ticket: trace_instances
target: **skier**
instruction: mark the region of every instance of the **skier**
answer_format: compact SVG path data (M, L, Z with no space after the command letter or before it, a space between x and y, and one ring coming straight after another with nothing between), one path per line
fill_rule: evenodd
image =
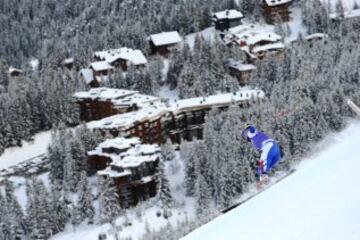
M244 129L242 133L242 137L246 140L252 143L256 150L261 151L261 156L259 161L259 165L256 172L259 182L266 182L268 179L267 175L272 168L278 163L281 157L281 154L279 146L276 141L271 138L262 132L257 131L254 125L250 124L246 124Z

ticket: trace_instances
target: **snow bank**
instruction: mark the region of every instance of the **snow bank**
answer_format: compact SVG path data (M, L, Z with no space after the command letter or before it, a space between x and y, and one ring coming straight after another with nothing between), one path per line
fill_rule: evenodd
M47 149L49 143L51 139L51 131L47 131L36 134L34 137L34 141L30 142L23 142L23 145L20 147L15 147L7 148L4 153L0 157L0 169L6 169L10 167L18 164L24 161L37 156L45 153Z
M327 146L325 151L312 158L302 162L295 173L243 205L205 225L182 239L185 240L198 240L202 239L211 240L225 239L260 240L279 240L298 239L305 240L332 239L336 240L340 239L355 240L360 238L360 223L359 219L360 213L360 189L356 185L359 174L360 162L360 154L356 150L360 145L360 122L349 125L347 129L324 142L321 146Z

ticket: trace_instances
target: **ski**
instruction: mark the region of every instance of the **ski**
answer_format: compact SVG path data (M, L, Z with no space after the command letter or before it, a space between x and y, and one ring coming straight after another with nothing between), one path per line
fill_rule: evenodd
M352 110L358 115L360 116L360 109L354 102L349 99L347 99L347 103Z
M242 200L241 201L234 204L229 207L222 210L221 211L222 214L224 214L247 202L248 201L261 193L267 190L276 184L280 182L296 171L297 170L293 169L287 173L274 181L264 186L258 191L250 196Z

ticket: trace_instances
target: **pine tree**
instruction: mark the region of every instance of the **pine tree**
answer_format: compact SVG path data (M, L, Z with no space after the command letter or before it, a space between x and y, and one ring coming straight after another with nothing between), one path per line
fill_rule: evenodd
M163 210L166 211L171 209L173 203L173 199L170 188L169 182L165 173L165 165L163 161L160 161L159 164L158 168L159 178L159 184L158 182L159 188L159 197L161 204Z
M120 212L120 208L119 199L117 191L114 186L112 180L108 179L101 179L100 182L101 186L100 205L100 218L102 223L111 222L113 222Z
M80 183L79 181L77 192L78 194L78 198L76 206L75 215L76 223L78 224L82 222L87 219L87 223L92 224L94 223L95 210L92 202L93 200L93 196L91 192L87 178L86 172L82 171L81 174Z
M210 205L212 197L211 190L208 185L204 177L200 174L197 179L196 186L196 197L197 205L196 212L198 216L206 215L210 214L209 208L210 210Z
M69 218L69 210L67 205L66 205L64 197L62 195L62 185L56 182L52 184L50 207L53 211L51 211L51 214L53 222L53 232L56 233L63 231L67 222Z

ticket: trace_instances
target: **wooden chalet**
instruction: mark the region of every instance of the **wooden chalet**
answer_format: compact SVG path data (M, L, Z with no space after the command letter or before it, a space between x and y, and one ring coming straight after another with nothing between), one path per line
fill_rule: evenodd
M80 114L80 120L88 122L89 121L97 120L118 114L123 113L134 111L160 102L160 99L157 97L146 95L140 94L136 91L126 90L122 89L102 88L94 88L86 92L79 92L74 95L79 108Z
M243 14L239 11L232 9L231 10L227 10L219 12L214 13L213 16L213 22L215 26L215 29L220 31L224 31L241 24L241 19L244 18Z
M141 50L134 50L130 48L123 47L123 48L100 51L94 53L94 59L97 61L106 61L112 66L116 68L120 68L124 71L127 71L128 67L128 66L132 65L138 67L143 67L147 64L147 60Z
M10 77L13 78L21 78L19 77L23 76L23 70L16 68L10 67L8 72Z
M251 77L251 72L257 68L254 65L250 64L246 64L241 61L237 61L233 59L229 59L224 62L224 65L227 70L228 70L229 74L237 78L238 81L241 87L247 84Z
M63 65L66 69L70 70L73 69L75 63L74 58L68 58L63 61Z
M86 84L92 88L96 88L100 87L100 81L98 81L98 79L94 77L94 73L92 69L84 68L86 69L81 69L79 75L81 80L85 82Z
M157 34L152 35L148 38L151 50L153 54L160 54L158 55L166 56L171 50L173 48L179 47L182 41L182 39L177 31L174 31L170 32L164 32Z
M284 22L289 22L290 20L290 14L289 5L291 4L292 0L262 0L262 5L261 3L263 13L265 20L268 24L273 24L278 20Z
M266 32L261 29L256 29L255 25L248 25L250 26L237 27L229 30L229 34L225 37L226 41L231 41L234 45L238 45L242 51L246 54L248 62L253 62L258 59L263 60L268 54L277 54L281 55L284 51L285 46L282 42L282 37L272 32Z
M128 208L136 205L140 202L152 197L156 196L158 188L157 186L159 174L158 171L158 166L160 159L160 146L153 144L141 144L139 138L116 138L114 139L107 140L99 145L94 151L88 152L90 168L95 170L100 177L112 179L115 187L118 192L119 200L119 204L124 208Z
M93 72L94 77L98 79L100 82L103 77L107 77L113 73L113 69L115 69L106 61L96 61L98 62L94 62L89 65L89 70L90 68Z

